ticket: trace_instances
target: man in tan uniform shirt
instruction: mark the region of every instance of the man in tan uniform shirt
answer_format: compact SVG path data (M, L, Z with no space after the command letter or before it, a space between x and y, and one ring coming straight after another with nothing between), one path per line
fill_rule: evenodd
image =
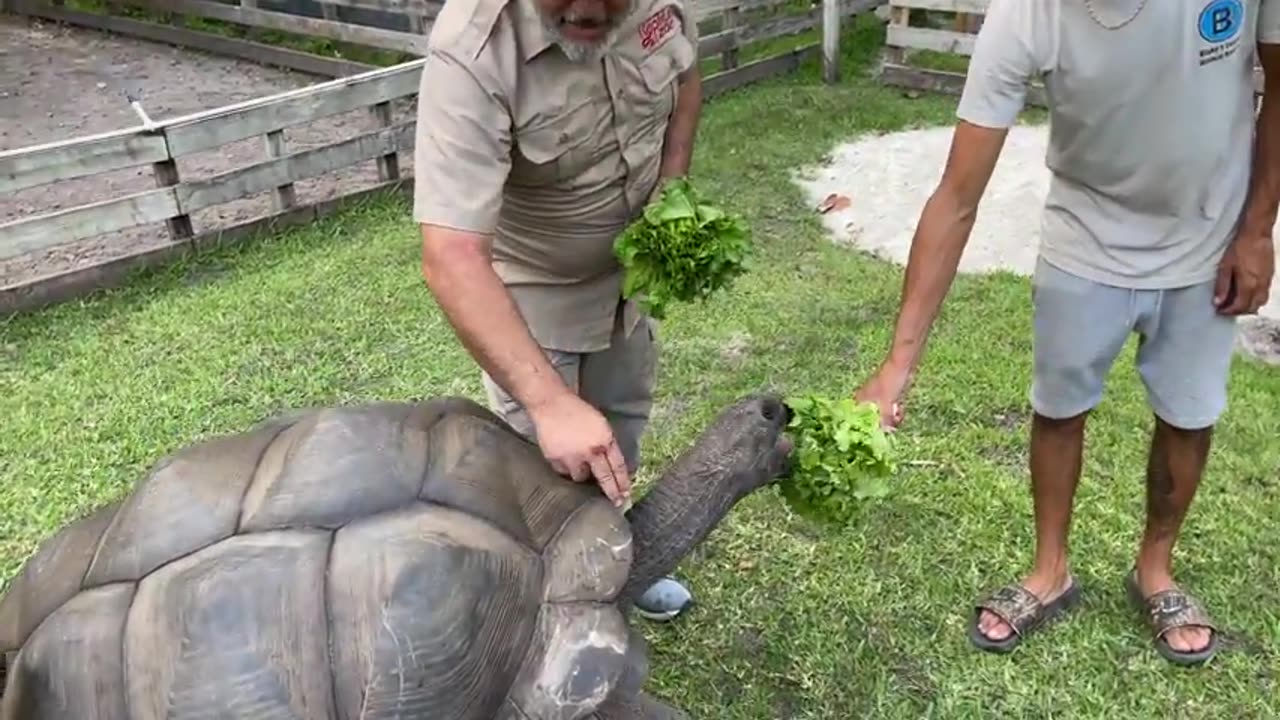
M423 277L466 348L481 366L491 407L537 444L554 467L578 481L596 481L617 505L626 503L652 403L656 358L652 321L620 297L622 274L611 248L615 239L657 193L662 179L686 174L702 96L697 68L697 29L688 0L479 0L445 4L433 27L420 91L415 156L415 219L423 228ZM636 610L653 620L674 617L692 601L686 589L666 577L642 598Z

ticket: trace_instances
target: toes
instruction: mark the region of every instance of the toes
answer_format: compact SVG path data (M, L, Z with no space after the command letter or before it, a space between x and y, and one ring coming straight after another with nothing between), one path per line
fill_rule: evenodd
M1174 650L1181 653L1200 652L1208 646L1211 636L1208 630L1203 628L1180 628L1170 631L1167 637L1169 646Z
M979 628L983 634L990 639L998 641L1006 639L1011 634L1011 628L1002 620L997 616L987 611L983 611L979 623Z

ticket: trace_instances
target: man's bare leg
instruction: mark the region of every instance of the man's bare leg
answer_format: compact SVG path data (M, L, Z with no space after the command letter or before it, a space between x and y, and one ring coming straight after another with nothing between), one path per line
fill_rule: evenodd
M1067 547L1074 497L1081 472L1084 434L1087 413L1057 421L1035 413L1032 423L1030 446L1030 471L1032 483L1036 537L1034 565L1030 574L1023 578L1022 585L1045 603L1051 602L1069 588L1070 578ZM1012 628L997 616L984 609L980 618L979 629L992 640L1002 640L1012 635Z
M1172 553L1176 540L1200 482L1211 445L1212 427L1198 430L1184 430L1173 427L1157 417L1150 447L1147 475L1147 520L1136 563L1138 586L1145 596L1176 587L1172 575ZM1171 648L1179 652L1194 652L1205 648L1212 638L1208 628L1195 626L1171 629L1165 637Z

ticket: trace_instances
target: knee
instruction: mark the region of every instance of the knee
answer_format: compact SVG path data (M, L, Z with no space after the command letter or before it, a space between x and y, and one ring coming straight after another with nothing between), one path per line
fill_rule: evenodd
M1033 412L1033 423L1036 429L1045 432L1060 434L1072 434L1082 432L1085 426L1090 410L1085 410L1070 415L1058 417L1043 414L1038 411Z

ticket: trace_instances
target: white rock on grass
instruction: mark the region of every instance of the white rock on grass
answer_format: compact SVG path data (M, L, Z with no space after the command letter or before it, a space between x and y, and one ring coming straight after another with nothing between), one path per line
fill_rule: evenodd
M941 175L951 141L951 127L937 127L878 135L868 135L834 149L827 164L797 172L796 180L815 209L831 193L848 197L849 206L823 214L823 221L835 242L855 247L901 265L905 263L919 214ZM1034 267L1039 241L1040 218L1051 175L1045 165L1047 147L1047 125L1022 125L1012 128L979 209L973 232L960 264L960 273L1010 272L1029 277ZM1255 357L1280 365L1280 273L1276 273L1269 300L1256 317L1242 320L1241 347Z

